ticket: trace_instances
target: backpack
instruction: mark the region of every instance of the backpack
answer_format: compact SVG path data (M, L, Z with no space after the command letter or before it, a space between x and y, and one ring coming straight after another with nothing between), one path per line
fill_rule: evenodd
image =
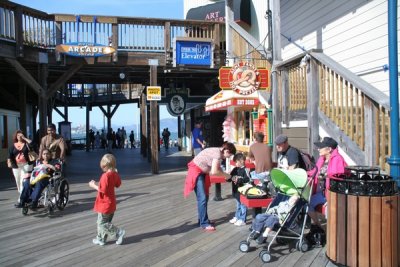
M316 166L314 157L307 153L299 149L297 149L301 158L301 164L298 164L304 169L308 172L309 171L313 170Z

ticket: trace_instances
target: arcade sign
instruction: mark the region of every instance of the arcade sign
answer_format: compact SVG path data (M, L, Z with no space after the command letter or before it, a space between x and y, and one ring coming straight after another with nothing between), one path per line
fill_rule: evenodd
M70 56L77 57L98 57L105 56L111 54L115 52L114 48L109 46L105 46L100 44L89 43L83 42L70 42L72 43L61 44L56 46L56 51Z
M257 68L252 64L248 62L241 62L231 67L224 67L220 68L219 73L219 85L221 89L230 89L241 95L248 95L253 93L258 90L263 89L269 89L269 84L268 79L269 73L266 68Z

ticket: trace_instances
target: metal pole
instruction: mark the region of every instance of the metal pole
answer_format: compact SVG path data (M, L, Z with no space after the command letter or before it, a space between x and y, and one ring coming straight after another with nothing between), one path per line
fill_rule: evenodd
M397 36L397 0L388 0L388 30L389 62L389 74L390 96L390 118L391 134L391 156L387 159L390 166L390 174L399 186L400 180L399 176L400 172L399 141L399 106L398 83L398 59Z

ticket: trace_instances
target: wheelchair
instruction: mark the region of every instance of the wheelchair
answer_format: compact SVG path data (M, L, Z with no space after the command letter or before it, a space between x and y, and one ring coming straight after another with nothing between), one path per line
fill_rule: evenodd
M44 189L38 201L38 208L44 207L49 215L53 214L56 208L59 210L63 210L68 203L69 199L69 184L67 179L63 175L62 171L56 171L49 179L49 183ZM27 215L29 210L29 206L26 202L22 208L22 214Z

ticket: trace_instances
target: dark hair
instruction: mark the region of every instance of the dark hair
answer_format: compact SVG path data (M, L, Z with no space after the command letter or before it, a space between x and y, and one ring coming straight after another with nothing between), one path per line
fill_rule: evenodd
M224 142L222 146L223 151L226 150L228 150L230 154L236 154L236 148L233 143L228 142Z
M197 120L196 119L195 124L201 124L202 122L202 120Z
M234 155L233 160L235 162L239 161L240 160L245 160L245 157L243 153L238 153Z
M49 124L48 124L47 128L52 128L50 129L56 130L56 128L55 124L51 123Z
M262 143L264 140L264 134L261 132L255 132L254 135L254 137L256 141Z
M21 133L23 134L23 131L21 130L17 130L13 135L12 139L13 137L13 143L17 143L18 141L17 136L20 132ZM22 141L25 142L25 140Z

